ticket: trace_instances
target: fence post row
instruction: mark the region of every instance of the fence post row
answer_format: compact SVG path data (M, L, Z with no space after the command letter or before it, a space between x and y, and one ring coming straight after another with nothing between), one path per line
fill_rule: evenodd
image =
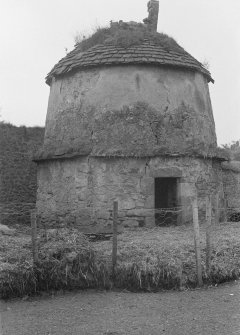
M196 197L193 201L192 205L193 213L193 218L194 238L195 248L196 264L197 280L198 286L202 286L203 284L202 277L201 258L200 239L199 221L198 218L198 202Z
M33 264L36 264L38 260L37 240L37 223L36 214L36 210L31 210L31 223L32 247L33 260Z
M117 232L118 226L117 228L118 214L118 202L116 201L114 201L113 206L113 237L112 254L112 273L113 279L115 276L115 269L117 261Z
M206 197L206 270L208 274L210 272L211 264L211 255L212 251L211 236L211 229L212 211L212 202L211 195L210 195Z

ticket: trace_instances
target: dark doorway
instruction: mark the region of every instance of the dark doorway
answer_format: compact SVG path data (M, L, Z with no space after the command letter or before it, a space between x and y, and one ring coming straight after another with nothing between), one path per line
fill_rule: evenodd
M155 221L156 225L162 225L177 224L177 216L176 207L178 206L177 191L177 178L171 178L155 178Z

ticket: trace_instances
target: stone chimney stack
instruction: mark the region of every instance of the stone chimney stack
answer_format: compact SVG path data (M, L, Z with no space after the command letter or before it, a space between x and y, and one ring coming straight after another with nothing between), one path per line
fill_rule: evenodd
M150 31L155 32L157 31L158 18L159 8L159 1L157 0L150 0L148 3L148 18L146 18L142 21L147 25L147 27Z

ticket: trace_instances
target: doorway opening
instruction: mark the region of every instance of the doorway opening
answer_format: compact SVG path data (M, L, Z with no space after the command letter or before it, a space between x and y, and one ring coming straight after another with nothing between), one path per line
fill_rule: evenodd
M155 178L155 225L164 225L177 224L178 217L176 209L178 205L178 197L177 192L178 178L169 177L165 178Z

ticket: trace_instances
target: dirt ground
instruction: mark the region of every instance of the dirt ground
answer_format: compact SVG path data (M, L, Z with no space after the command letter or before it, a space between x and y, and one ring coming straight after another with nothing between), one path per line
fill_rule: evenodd
M240 334L240 281L229 284L221 285L217 287L179 292L143 293L86 291L74 293L73 292L51 297L34 298L30 300L16 300L1 303L2 335L61 335L65 334L96 335L121 335L125 334L140 335L150 335L169 334L173 335L194 334L210 335L215 334Z

